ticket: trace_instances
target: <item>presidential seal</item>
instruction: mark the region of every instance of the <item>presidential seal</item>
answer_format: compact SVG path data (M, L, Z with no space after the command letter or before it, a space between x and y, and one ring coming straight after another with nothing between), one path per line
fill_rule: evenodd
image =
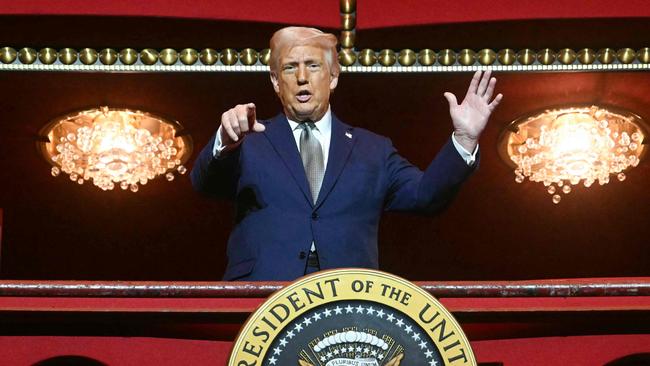
M320 272L303 278L274 294L249 317L234 344L228 366L416 366L477 365L470 346L459 325L447 310L434 298L422 289L403 279L383 272L363 269L344 269Z

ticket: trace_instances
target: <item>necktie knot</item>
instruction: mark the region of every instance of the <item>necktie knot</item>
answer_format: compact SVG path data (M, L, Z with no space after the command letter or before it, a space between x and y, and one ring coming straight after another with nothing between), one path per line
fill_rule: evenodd
M314 122L310 121L304 121L297 126L305 131L311 131L315 129L317 130L318 128L316 127Z

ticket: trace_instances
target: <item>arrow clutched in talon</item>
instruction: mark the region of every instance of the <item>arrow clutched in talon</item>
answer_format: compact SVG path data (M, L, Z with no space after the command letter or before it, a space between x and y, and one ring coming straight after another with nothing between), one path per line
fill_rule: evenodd
M401 353L395 357L388 362L385 366L399 366L404 356L404 353Z

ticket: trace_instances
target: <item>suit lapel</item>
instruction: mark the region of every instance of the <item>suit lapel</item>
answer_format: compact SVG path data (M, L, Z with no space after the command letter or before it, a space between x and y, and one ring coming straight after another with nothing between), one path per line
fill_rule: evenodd
M355 142L356 138L352 127L345 124L332 114L332 125L329 155L328 156L328 161L320 192L315 206L318 208L324 201L327 197L337 181L343 169L347 162Z
M312 205L312 199L308 182L305 173L301 158L297 148L295 140L289 124L285 116L282 113L271 120L266 126L265 135L269 140L278 154L284 162L297 184L300 188L310 205Z

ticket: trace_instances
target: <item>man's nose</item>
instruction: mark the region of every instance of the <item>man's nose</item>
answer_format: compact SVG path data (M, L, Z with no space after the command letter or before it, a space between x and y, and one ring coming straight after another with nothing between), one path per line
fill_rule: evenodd
M308 72L306 67L304 66L306 65L300 65L298 66L297 75L297 80L299 84L303 84L307 83L308 79L307 78L307 74Z

